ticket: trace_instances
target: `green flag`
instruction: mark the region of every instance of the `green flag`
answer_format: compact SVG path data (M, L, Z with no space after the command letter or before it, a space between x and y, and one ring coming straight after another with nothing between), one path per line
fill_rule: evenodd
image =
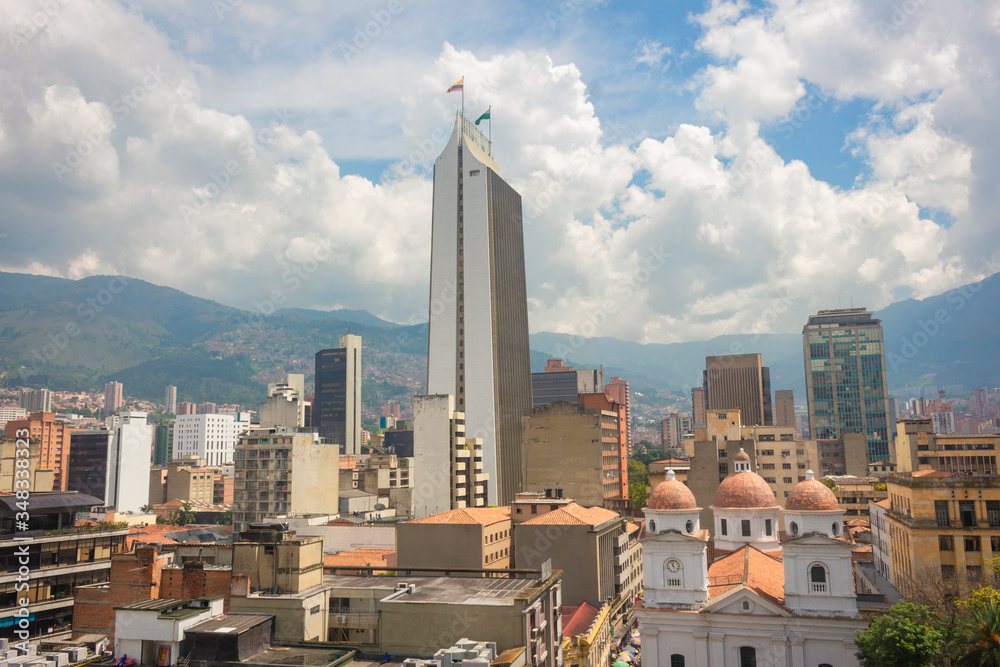
M480 122L484 120L488 120L491 118L490 114L491 106L487 111L478 118L476 119L475 124L478 126Z

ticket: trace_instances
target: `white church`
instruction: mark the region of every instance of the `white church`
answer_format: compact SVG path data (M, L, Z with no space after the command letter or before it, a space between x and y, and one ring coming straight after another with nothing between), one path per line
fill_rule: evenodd
M642 604L634 610L639 620L643 667L840 667L860 665L855 654L855 632L868 626L858 613L854 584L850 542L844 541L844 515L832 491L813 477L812 471L792 490L782 510L765 480L750 469L750 458L742 449L735 459L735 471L720 483L713 504L714 561L709 559L709 531L699 526L699 512L693 493L670 472L651 494L646 511L646 537L643 541L644 591ZM786 532L783 541L779 535L779 517L783 513Z

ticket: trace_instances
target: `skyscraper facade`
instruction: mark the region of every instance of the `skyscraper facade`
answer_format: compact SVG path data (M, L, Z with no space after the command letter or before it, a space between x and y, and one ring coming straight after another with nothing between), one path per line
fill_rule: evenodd
M122 383L113 381L105 384L105 392L104 413L105 417L115 414L119 408L124 405L123 388Z
M339 339L340 348L321 350L315 356L315 395L311 410L312 426L319 429L319 434L330 443L340 445L345 455L356 455L361 453L361 365L362 339L359 335L347 334Z
M429 317L427 394L454 395L456 411L465 413L467 436L482 439L484 471L490 475L489 504L508 504L521 487L521 415L532 407L521 202L521 196L503 180L492 154L492 143L459 112L453 133L434 166L434 179Z
M822 310L810 317L803 330L804 363L811 439L841 439L843 430L864 433L867 441L869 461L887 460L890 455L888 427L888 397L882 328L880 321L862 307L833 310Z
M762 365L762 355L758 353L748 354L713 356L706 357L706 368L704 372L704 393L707 411L720 410L740 409L742 424L749 426L773 425L773 415L770 384L769 368Z
M630 451L633 443L632 434L632 418L629 386L628 382L619 377L612 377L611 381L604 386L604 391L618 404L624 406L624 414L626 442L626 446Z
M177 404L177 387L172 385L167 385L165 391L165 412L176 414Z

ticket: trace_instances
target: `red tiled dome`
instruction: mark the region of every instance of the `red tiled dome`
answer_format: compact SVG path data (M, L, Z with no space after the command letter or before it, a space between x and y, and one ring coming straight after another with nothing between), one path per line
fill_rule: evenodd
M734 456L734 461L748 462L751 460L748 454L741 448L739 452Z
M841 510L836 497L830 489L821 482L812 478L811 473L807 479L797 484L788 495L785 505L785 510L802 511L830 511Z
M697 509L696 499L691 491L687 486L669 476L666 480L657 485L648 500L647 509L658 510L692 510Z
M732 474L724 479L719 485L716 492L713 505L718 508L767 508L776 506L775 495L763 478L753 472L741 472Z

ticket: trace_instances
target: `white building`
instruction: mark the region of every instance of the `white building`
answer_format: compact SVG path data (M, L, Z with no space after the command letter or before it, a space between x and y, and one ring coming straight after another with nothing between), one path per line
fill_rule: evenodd
M0 428L5 427L7 422L25 418L29 415L25 408L12 406L0 406Z
M169 413L176 414L177 406L177 387L173 385L167 385L165 391L165 411Z
M151 449L153 437L153 426L147 423L147 412L120 412L106 420L110 435L108 447L105 487L105 504L121 513L129 512L140 513L142 507L149 502L149 483L140 483L149 478L151 461Z
M241 434L250 429L250 418L245 412L237 415L204 414L188 415L177 415L173 429L174 445L173 458L177 459L187 456L195 456L205 460L208 466L232 465L235 448Z
M269 383L267 399L260 406L260 415L259 424L260 428L305 427L305 408L306 404L304 388L304 374L287 374L285 383Z
M843 540L843 514L833 493L809 473L789 494L783 513L789 535L781 543L763 527L768 517L776 524L773 492L767 497L758 491L769 487L745 465L721 482L712 510L726 516L728 536L715 542L716 561L708 562L708 532L699 526L700 509L691 491L671 474L652 493L646 511L648 537L643 540L644 592L642 605L636 609L642 641L643 665L679 667L710 667L771 665L789 667L858 665L854 644L855 632L866 627L857 610L850 545ZM716 531L722 529L719 516L714 519Z

